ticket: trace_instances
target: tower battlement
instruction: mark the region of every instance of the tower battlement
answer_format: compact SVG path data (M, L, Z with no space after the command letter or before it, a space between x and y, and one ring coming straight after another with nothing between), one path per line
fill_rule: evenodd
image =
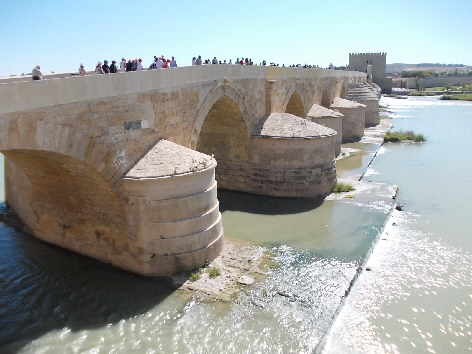
M386 57L387 53L383 52L379 52L377 53L349 53L349 66L350 70L363 72L367 72L367 66L369 63L372 67L372 81L377 84L384 89L384 83L386 68Z

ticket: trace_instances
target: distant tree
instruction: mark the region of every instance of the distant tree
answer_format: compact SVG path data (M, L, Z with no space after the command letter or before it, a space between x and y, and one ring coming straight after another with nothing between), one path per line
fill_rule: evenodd
M467 84L464 80L461 84L461 91L464 92L466 91Z

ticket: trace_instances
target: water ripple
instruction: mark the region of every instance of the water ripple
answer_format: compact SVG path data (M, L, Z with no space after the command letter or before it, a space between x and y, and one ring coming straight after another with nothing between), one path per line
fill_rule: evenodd
M364 272L359 278L329 334L323 351L327 353L349 352L406 352L416 348L422 348L430 352L472 351L472 342L470 332L472 321L470 314L472 309L472 279L472 255L466 251L449 246L415 230L415 215L396 212L392 216L367 265L372 272ZM449 339L456 336L454 342Z

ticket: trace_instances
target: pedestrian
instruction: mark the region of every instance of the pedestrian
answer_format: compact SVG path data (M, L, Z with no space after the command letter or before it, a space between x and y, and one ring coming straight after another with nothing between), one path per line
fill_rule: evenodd
M163 62L162 58L158 57L156 61L156 66L155 64L156 69L161 69L163 66Z
M124 58L122 58L122 61L120 63L120 72L126 72L126 59Z
M110 66L109 71L110 69L110 73L117 73L117 69L118 70L116 65L116 61L114 60L113 60L111 65Z
M102 69L105 74L106 74L110 73L110 69L108 63L108 61L106 60L104 60L104 64L102 65Z
M202 60L200 55L199 55L196 61L196 65L202 65Z
M142 59L140 57L137 62L136 69L136 71L142 71L143 69L142 63Z
M177 64L175 59L173 55L172 58L172 60L170 62L170 67L172 68L177 67Z
M95 70L95 74L104 74L104 72L102 68L102 63L99 61L96 66Z
M87 76L87 73L85 69L84 68L84 64L82 63L80 63L80 66L78 70L78 75L81 76Z
M126 64L126 72L134 71L131 69L133 68L133 64L131 59L130 58Z
M35 80L42 80L42 74L40 70L40 66L38 64L32 71L32 79Z

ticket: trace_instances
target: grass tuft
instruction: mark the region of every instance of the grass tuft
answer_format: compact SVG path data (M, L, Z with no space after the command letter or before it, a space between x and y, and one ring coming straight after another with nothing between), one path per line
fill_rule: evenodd
M343 183L337 182L332 191L334 193L338 193L349 192L353 190L354 190L353 186L349 184L345 184Z
M192 282L194 282L200 279L200 277L201 277L199 273L193 273L189 276L189 280Z
M407 140L417 142L422 142L426 141L426 138L421 134L416 134L412 131L393 131L395 132L390 131L385 134L384 138L384 142L399 142Z
M212 267L207 269L207 272L209 276L209 278L214 278L220 275L220 271L219 269L215 267Z

